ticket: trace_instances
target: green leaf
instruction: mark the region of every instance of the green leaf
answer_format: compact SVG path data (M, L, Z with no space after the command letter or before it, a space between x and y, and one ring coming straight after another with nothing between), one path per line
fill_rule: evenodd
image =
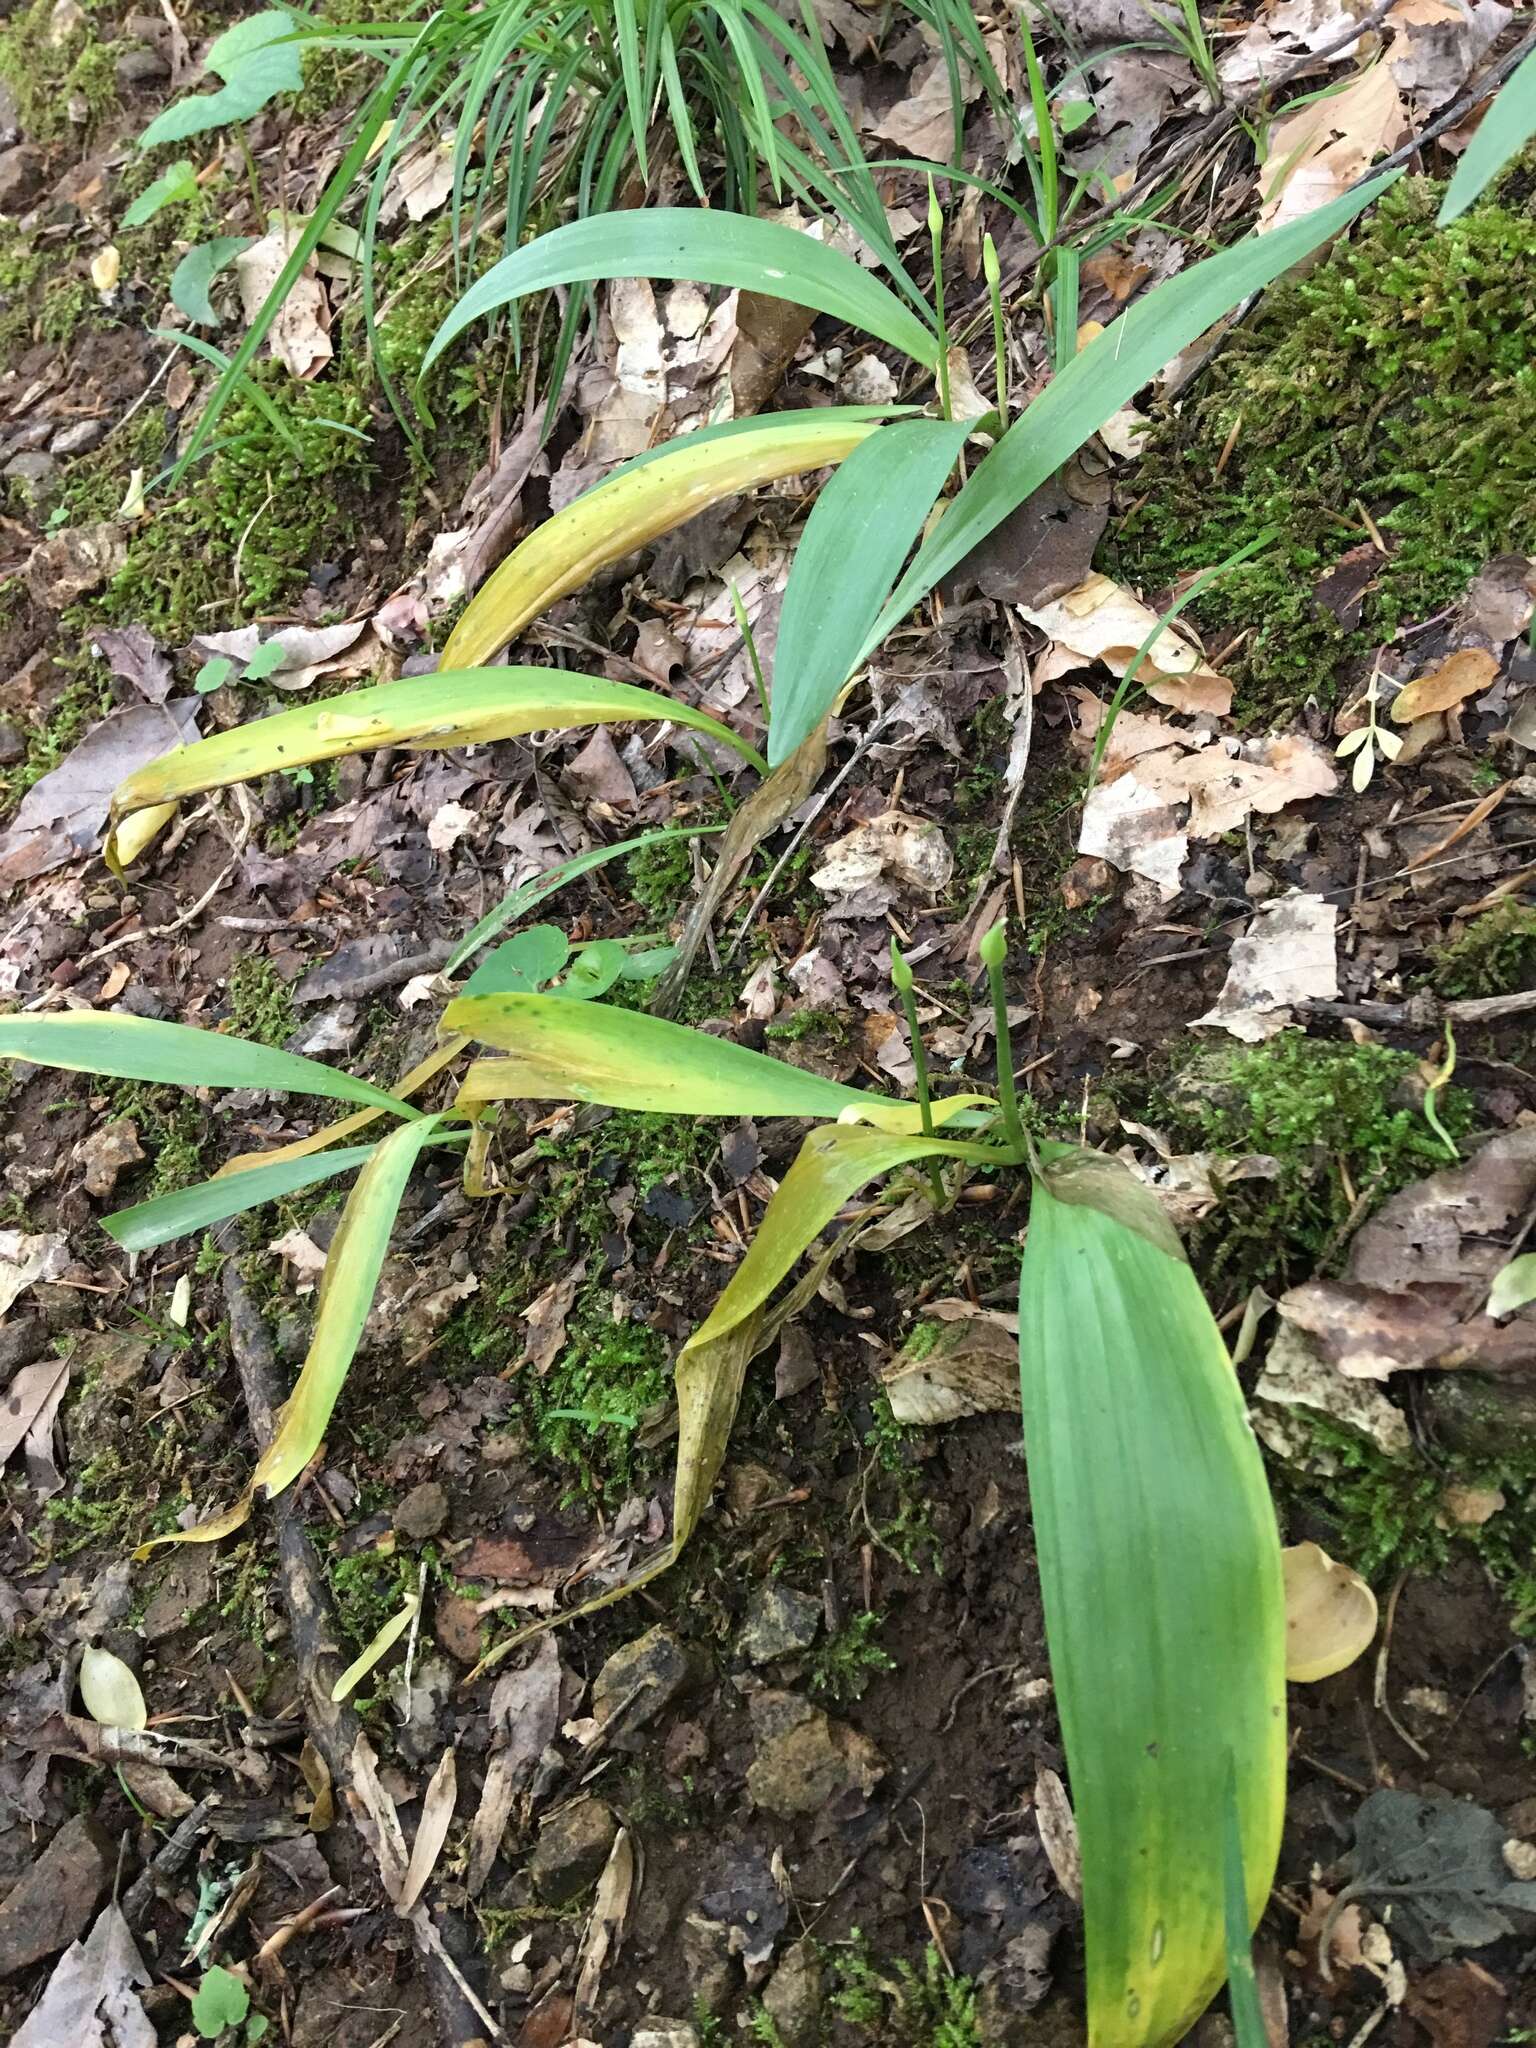
M557 926L543 924L527 928L493 950L464 985L464 995L489 995L507 993L536 993L561 971L570 955L569 939Z
M21 1059L40 1065L147 1082L197 1087L252 1088L367 1103L415 1120L421 1113L368 1082L314 1060L213 1031L115 1013L75 1011L49 1016L18 1014L0 1018L0 1058Z
M222 686L233 671L233 661L227 656L215 656L203 663L194 681L194 690L199 694L208 694Z
M245 121L265 107L280 92L300 90L303 82L299 42L292 40L293 21L281 10L268 10L237 24L218 37L207 54L206 69L226 81L219 91L183 99L162 111L138 139L140 149L177 141L221 127Z
M512 921L582 875L614 859L671 840L715 835L727 829L723 825L658 830L613 845L597 847L567 860L511 892L478 922L454 949L442 973L452 974L485 942Z
M377 1148L367 1145L324 1152L218 1177L116 1212L102 1219L103 1227L125 1251L141 1251L208 1228L229 1217L362 1166Z
M1252 1954L1247 1886L1245 1881L1242 1838L1234 1769L1229 1757L1223 1818L1223 1897L1229 2009L1238 2048L1270 2048L1268 2031L1264 2024Z
M420 1601L416 1592L407 1596L400 1609L385 1622L354 1661L335 1682L330 1695L333 1704L348 1698L359 1682L375 1667L408 1627L419 1611Z
M277 635L257 647L246 664L242 680L249 682L262 680L273 674L282 664L286 650L281 636Z
M855 261L804 233L761 219L716 209L650 208L590 216L553 230L503 258L472 286L443 322L424 359L422 375L465 328L527 294L556 285L629 277L680 279L746 290L811 308L883 340L926 367L937 368L939 347L935 332Z
M211 302L210 287L215 277L232 264L236 257L252 244L252 238L243 236L222 236L194 246L180 260L171 276L169 290L171 301L186 318L199 325L218 326L221 318Z
M832 1121L849 1111L890 1131L912 1131L919 1123L918 1105L860 1091L714 1036L648 1014L601 1006L574 1005L551 995L464 996L447 1005L440 1028L507 1051L511 1057L477 1061L466 1076L460 1101L468 1107L499 1100L578 1100L620 1108L693 1115L822 1117ZM933 1113L941 1120L985 1099L963 1094L936 1102Z
M117 829L134 812L265 774L388 746L455 747L483 744L533 731L617 722L668 721L708 733L760 766L759 758L734 733L703 712L653 692L601 678L538 668L496 668L442 672L361 690L278 713L170 751L128 777L114 793L106 854L109 864L118 860Z
M590 1001L601 997L624 975L628 957L624 947L616 940L599 940L584 946L576 956L562 983L550 993L556 996L578 1001Z
M1479 125L1458 164L1443 199L1436 225L1442 228L1462 215L1507 164L1536 134L1536 50L1531 51L1506 82Z
M1510 1315L1536 1299L1536 1252L1520 1254L1505 1264L1495 1276L1490 1289L1486 1312L1491 1317L1498 1318Z
M784 595L775 652L768 761L778 767L827 716L970 432L970 423L922 420L890 425L855 448L819 494L796 551Z
M245 2020L250 2008L250 1994L243 1981L221 1965L213 1965L204 1973L191 2005L191 2016L198 2033L205 2039L214 2040L227 2028L238 2026Z
M189 201L197 196L198 188L195 169L190 161L183 159L175 162L139 194L125 210L120 226L125 230L136 228L150 221L167 205Z
M1224 1817L1229 1768L1236 1768L1248 1928L1265 1906L1277 1857L1285 1794L1285 1608L1277 1524L1239 1386L1215 1323L1189 1268L1093 1202L1061 1202L1036 1181L1020 1284L1020 1357L1026 1457L1047 1632L1081 1848L1087 1951L1089 2037L1101 2048L1158 2048L1181 2038L1219 1986L1226 1968Z
M1272 233L1250 238L1181 272L1142 297L1064 367L985 458L937 524L881 614L858 655L862 663L909 611L1173 358L1251 293L1257 292L1343 228L1402 174L1393 172Z

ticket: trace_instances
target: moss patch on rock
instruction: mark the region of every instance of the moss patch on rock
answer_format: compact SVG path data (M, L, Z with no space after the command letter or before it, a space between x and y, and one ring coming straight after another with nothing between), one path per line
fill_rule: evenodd
M1249 635L1230 664L1246 716L1282 718L1309 695L1335 698L1401 624L1424 619L1459 596L1474 573L1499 551L1536 552L1536 367L1529 342L1536 313L1536 219L1518 166L1490 201L1443 231L1433 225L1442 187L1430 180L1405 180L1390 192L1367 223L1312 270L1273 289L1256 321L1233 332L1190 396L1159 423L1135 482L1138 498L1107 550L1111 569L1154 599L1184 575L1220 562L1268 526L1278 534L1270 549L1222 579L1196 602L1195 616L1213 648L1239 632ZM1358 571L1351 605L1318 586L1340 566ZM1373 548L1372 523L1389 548L1384 558Z

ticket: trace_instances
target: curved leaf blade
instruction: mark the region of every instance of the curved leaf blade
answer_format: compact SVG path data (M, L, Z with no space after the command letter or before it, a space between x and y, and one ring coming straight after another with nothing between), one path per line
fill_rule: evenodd
M840 462L881 427L882 421L857 408L858 417L817 413L771 416L738 433L687 435L620 471L572 502L528 536L486 581L450 635L443 658L448 667L469 667L492 656L560 598L583 586L598 569L681 525L713 503L773 480Z
M1252 292L1257 292L1348 224L1401 174L1393 172L1272 233L1248 239L1185 270L1147 293L1066 364L984 459L938 523L872 628L857 658L863 662L909 610L1173 358Z
M1444 227L1462 216L1511 159L1536 135L1536 50L1532 50L1507 80L1478 127L1460 159L1445 194L1437 218L1436 227Z
M919 1128L919 1105L854 1089L736 1044L653 1015L541 995L458 997L446 1008L441 1027L506 1051L508 1058L479 1060L469 1069L459 1101L467 1109L500 1100L576 1100L620 1108L689 1115L822 1117L831 1121L851 1114L887 1130L914 1131ZM938 1121L986 1099L960 1094L933 1104Z
M50 1016L20 1014L0 1019L0 1056L67 1070L160 1084L270 1090L365 1103L415 1121L421 1113L370 1083L314 1060L208 1030L124 1014L77 1011Z
M369 1145L329 1151L317 1156L281 1160L273 1164L223 1176L118 1211L102 1219L102 1226L124 1251L139 1252L208 1228L230 1217L363 1165L376 1148Z
M759 766L759 758L737 735L702 711L654 692L596 677L530 667L452 670L369 688L282 712L172 750L125 779L114 794L106 858L119 859L122 821L140 810L278 770L388 746L452 748L486 743L534 731L615 722L667 721L703 731Z
M821 491L797 547L783 599L775 656L768 752L769 766L778 767L823 720L856 664L860 650L970 431L969 422L923 420L893 424L855 448Z
M1082 1851L1090 2036L1098 2048L1158 2048L1181 2037L1219 1986L1225 1971L1224 1810L1230 1758L1235 1764L1249 1928L1264 1908L1277 1858L1285 1792L1285 1619L1279 1538L1260 1459L1225 1346L1191 1272L1138 1230L1087 1202L1061 1202L1037 1179L1020 1282L1020 1356L1026 1456L1050 1650Z
M442 323L423 361L423 376L446 347L469 326L528 293L554 286L630 277L681 279L778 297L831 316L881 339L927 368L937 369L939 346L934 330L853 260L807 234L762 219L713 209L649 208L644 210L592 215L556 229L502 258L464 295Z

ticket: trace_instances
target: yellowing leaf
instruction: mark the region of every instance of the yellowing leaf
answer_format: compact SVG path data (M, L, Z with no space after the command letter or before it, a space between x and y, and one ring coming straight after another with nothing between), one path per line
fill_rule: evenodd
M883 424L865 408L850 408L771 417L729 434L711 430L688 436L630 464L571 503L527 537L488 579L452 632L443 656L445 667L469 667L494 655L561 597L587 583L597 570L690 520L713 503L773 480L840 462Z
M1348 1566L1335 1562L1316 1543L1308 1542L1283 1550L1286 1626L1286 1677L1294 1683L1313 1683L1343 1670L1365 1652L1375 1635L1378 1605L1368 1584Z
M126 779L114 793L107 859L121 869L134 849L123 821L150 807L266 774L385 746L448 748L484 744L534 731L605 723L665 720L709 733L763 770L762 761L736 734L703 712L659 694L601 678L529 667L452 669L349 693L314 707L297 707L168 752Z
M104 1726L143 1731L147 1724L147 1711L137 1677L124 1661L105 1649L91 1644L83 1653L79 1674L80 1693L87 1710L95 1721Z
M376 1666L409 1626L419 1610L420 1600L418 1594L413 1593L408 1596L399 1610L384 1623L360 1654L335 1682L330 1697L333 1702L340 1702L349 1697L359 1683Z
M1401 724L1457 708L1468 698L1487 689L1498 673L1500 664L1494 655L1482 648L1467 648L1452 654L1434 668L1408 682L1393 701L1390 712L1394 721Z

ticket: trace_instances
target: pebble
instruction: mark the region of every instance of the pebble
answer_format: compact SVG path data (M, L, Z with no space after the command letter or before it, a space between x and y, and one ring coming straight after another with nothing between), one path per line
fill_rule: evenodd
M107 421L87 418L74 421L60 429L49 442L49 453L56 457L73 457L93 450L104 440L107 430Z
M587 1797L550 1815L543 1823L526 1869L540 1898L551 1906L563 1906L575 1900L596 1881L607 1861L617 1833L617 1822L612 1812L602 1801Z
M757 1752L747 1772L746 1787L754 1804L784 1819L818 1813L851 1794L866 1799L888 1768L875 1744L847 1724L836 1721L798 1695L767 1690L752 1697L750 1710L757 1741Z
M25 211L41 195L45 180L45 161L43 151L34 144L19 142L0 152L0 215L17 215Z
M449 1502L445 1489L436 1481L427 1481L413 1488L395 1507L392 1518L395 1533L414 1541L423 1541L437 1536L448 1522Z
M621 1740L649 1724L683 1691L693 1676L690 1660L678 1637L661 1624L617 1650L602 1667L593 1686L592 1713L600 1723L609 1720L637 1687L641 1688L625 1709L619 1732Z
M653 2017L637 2028L630 2037L629 2048L699 2048L699 2038L695 2027L687 2020Z
M823 1971L813 1944L803 1939L787 1949L763 1993L763 2003L785 2048L816 2048L821 2038L824 1989Z
M0 1906L0 1980L65 1948L82 1933L116 1866L115 1846L95 1819L75 1815L65 1824Z
M772 1582L761 1589L753 1601L739 1639L739 1651L750 1664L763 1665L809 1648L814 1643L823 1619L823 1603L815 1596Z
M17 726L8 720L0 720L0 765L12 765L24 759L27 750L25 737Z
M163 81L171 76L171 67L165 58L156 50L149 48L130 49L117 58L114 69L117 85L123 90Z

